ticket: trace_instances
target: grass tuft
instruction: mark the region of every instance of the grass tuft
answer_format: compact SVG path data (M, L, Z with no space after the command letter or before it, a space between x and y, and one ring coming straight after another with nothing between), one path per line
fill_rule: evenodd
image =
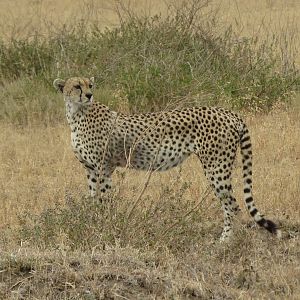
M183 185L175 192L166 187L161 193L158 200L146 202L137 206L133 203L130 203L116 194L110 194L108 198L102 199L83 198L76 199L69 196L65 204L56 203L54 207L45 209L42 213L35 215L28 210L20 219L20 240L28 242L32 245L47 248L65 247L74 250L90 250L96 247L104 248L119 245L123 247L132 246L141 249L155 249L161 245L170 251L178 252L193 246L202 235L215 224L210 220L215 217L201 214L201 205L203 200L196 204L190 201L182 201L182 197L189 186ZM220 225L219 231L221 231L222 220L218 218ZM218 238L218 232L215 237Z

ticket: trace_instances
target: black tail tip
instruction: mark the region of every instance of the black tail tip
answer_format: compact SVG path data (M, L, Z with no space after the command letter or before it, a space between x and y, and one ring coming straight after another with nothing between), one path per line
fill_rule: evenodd
M277 235L280 239L281 235L281 231L279 230L277 225L273 222L269 220L263 218L256 223L262 227L263 227L271 233Z

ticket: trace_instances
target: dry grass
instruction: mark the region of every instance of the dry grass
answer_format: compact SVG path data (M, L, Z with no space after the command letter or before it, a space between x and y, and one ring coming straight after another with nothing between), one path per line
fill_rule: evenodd
M55 125L51 124L52 116L42 121L43 114L37 109L30 113L25 127L2 122L0 129L0 299L254 299L300 299L300 201L300 99L299 95L289 109L284 106L275 108L268 114L246 114L254 146L254 194L256 203L260 210L281 226L284 232L284 239L278 240L256 227L244 209L236 223L235 236L230 243L221 246L217 240L222 229L222 214L220 206L211 194L202 202L207 186L200 164L195 158L191 158L180 167L164 173L156 173L152 175L149 185L129 220L114 220L124 212L128 215L147 178L145 173L129 170L118 169L113 178L116 188L115 195L122 200L113 204L104 215L112 218L107 220L111 233L108 229L93 240L91 249L71 244L64 231L58 232L57 245L51 247L20 235L19 216L29 210L31 217L58 203L68 208L70 197L83 202L82 196L88 192L84 170L74 157L70 145L69 127L58 118ZM105 26L116 26L118 19L110 1L85 1L71 0L33 1L27 0L15 1L2 0L0 4L0 34L5 38L28 36L37 29L43 35L56 30L65 23L71 24L82 19L100 22ZM295 53L300 44L296 37L300 27L296 17L300 11L299 0L252 1L240 0L214 1L215 6L220 8L224 24L231 23L247 35L256 36L285 31L294 32L292 44L294 48L286 49L281 53ZM166 11L166 6L159 0L130 1L132 9L147 14ZM237 163L234 179L235 194L241 207L245 207L242 198L241 166L240 159ZM5 99L5 105L18 98L19 90L14 85L5 92L16 95ZM103 241L103 236L123 232L125 236L116 236L108 242ZM82 212L78 210L78 218L83 218ZM16 102L16 112L22 113ZM32 110L29 101L26 109ZM97 228L91 228L91 232L97 232Z
M92 253L57 251L46 251L42 253L36 250L23 248L13 253L5 253L1 258L0 262L1 266L6 272L2 272L3 283L0 292L3 299L149 299L299 299L300 294L299 283L300 274L299 265L299 242L291 240L284 244L277 241L266 241L247 237L239 240L244 246L234 245L226 247L215 244L205 245L196 245L182 257L176 257L163 251L142 253L136 249L115 247L104 251L96 250Z
M36 31L41 34L46 35L66 25L73 25L83 21L87 24L100 23L105 28L106 26L111 27L118 25L119 21L115 8L119 4L126 9L129 9L139 14L151 15L157 13L166 11L166 5L163 1L155 0L131 0L127 1L89 0L82 1L82 0L17 0L4 0L0 2L0 23L1 25L0 34L8 38L14 37L18 38L31 35Z
M160 1L158 0L132 0L114 1L102 0L98 1L92 0L87 1L75 0L12 0L4 0L0 2L0 35L8 39L30 36L35 32L45 35L57 30L63 26L68 25L77 24L83 20L86 25L95 23L100 24L103 28L108 27L113 27L119 25L119 18L115 8L117 4L126 10L139 14L152 15L159 13L163 14L167 13L169 3L176 6L185 1L181 0ZM267 35L271 37L275 34L281 33L281 50L283 55L295 55L297 58L296 64L300 65L300 55L299 51L300 41L298 33L300 24L298 18L300 11L300 2L297 0L254 0L250 1L244 0L231 0L227 1L213 0L208 9L210 11L212 7L222 12L220 22L226 27L230 24L244 35L261 37ZM287 43L294 46L290 49L285 49ZM288 60L288 57L283 58Z
M256 0L252 1L242 0L234 0L232 1L225 1L221 3L220 7L222 18L224 25L232 24L242 35L260 38L267 36L272 39L272 37L277 36L280 41L280 51L282 58L282 60L287 62L291 57L295 57L296 63L300 67L300 54L299 50L300 44L300 39L299 34L300 24L298 17L300 10L300 2L296 0L266 0L262 1ZM216 0L217 5L220 3Z
M208 298L256 298L267 299L298 298L300 294L300 251L299 222L300 206L299 202L300 154L300 110L295 103L293 110L279 107L267 115L246 115L254 144L254 189L256 202L263 212L282 225L285 238L279 242L265 232L252 227L253 223L244 211L237 222L236 236L229 245L220 245L217 240L222 226L222 214L219 205L211 196L198 207L198 213L188 220L193 229L178 222L168 238L173 240L164 242L160 235L165 229L161 224L169 222L163 214L155 214L147 219L147 226L156 226L152 240L157 242L151 245L142 235L149 234L144 226L129 233L127 246L118 246L118 242L106 248L102 241L91 252L71 251L63 235L57 246L58 250L43 249L25 240L17 247L19 239L14 237L17 232L18 215L27 210L38 213L57 202L65 202L67 193L76 197L87 192L84 170L73 156L69 143L69 130L68 126L18 128L2 123L0 137L3 142L0 147L1 166L0 170L2 207L0 217L2 228L2 253L0 261L3 297L14 299L18 297L39 297L51 299L95 299L120 298L138 299L199 297ZM207 184L198 161L192 158L180 167L168 172L154 174L135 214L143 214L147 205L153 204L164 192L164 186L171 186L169 193L176 196L187 182L192 185L184 192L181 201L185 207L187 202L194 206L205 193ZM141 190L146 179L145 173L120 169L114 176L117 192L125 202L116 204L119 210L131 206ZM243 208L240 162L238 162L234 182L236 194ZM167 194L164 205L172 212L172 196ZM137 231L141 239L140 247L136 247ZM141 215L135 215L133 220L138 219ZM172 234L181 235L174 238Z

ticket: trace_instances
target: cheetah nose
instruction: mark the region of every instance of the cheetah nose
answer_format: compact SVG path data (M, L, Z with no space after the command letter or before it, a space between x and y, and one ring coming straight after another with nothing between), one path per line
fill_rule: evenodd
M89 100L91 99L92 95L91 93L87 93L86 96Z

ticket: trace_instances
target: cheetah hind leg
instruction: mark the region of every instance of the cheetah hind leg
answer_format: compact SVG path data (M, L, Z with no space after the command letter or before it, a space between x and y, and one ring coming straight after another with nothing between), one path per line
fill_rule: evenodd
M234 217L240 210L236 201L229 191L223 193L217 197L220 199L224 214L224 226L223 231L220 238L220 242L225 242L229 240L233 233L232 222Z
M240 212L241 210L236 200L232 195L231 174L232 169L230 164L226 172L220 168L216 168L211 172L202 162L204 169L205 175L212 187L217 198L220 200L224 214L224 226L223 231L221 235L220 240L222 242L228 241L233 232L232 224L234 216Z
M219 184L215 185L215 195L217 196L221 203L224 215L224 227L220 238L220 242L225 242L229 240L233 233L233 227L232 225L234 216L240 212L240 209L235 199L232 195L232 191L230 189L224 188L224 185ZM223 189L221 191L220 189L223 185Z

